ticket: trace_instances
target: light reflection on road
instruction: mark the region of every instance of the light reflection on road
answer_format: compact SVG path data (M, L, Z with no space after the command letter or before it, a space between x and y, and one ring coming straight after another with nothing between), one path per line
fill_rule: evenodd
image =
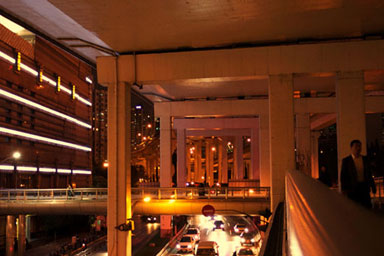
M239 222L240 223L245 223L250 230L251 233L255 231L252 226L248 221L241 217L232 217L216 216L215 219L218 220L222 220L225 224L225 231L219 230L213 231L214 225L214 221L201 215L190 218L190 224L199 227L200 231L200 241L214 241L218 244L219 248L219 256L232 256L234 251L241 247L240 242L240 237L237 235L231 235L229 231L233 229L234 225ZM176 248L173 248L168 255L173 255L179 253ZM190 255L194 255L189 253L190 254L182 254L183 256Z

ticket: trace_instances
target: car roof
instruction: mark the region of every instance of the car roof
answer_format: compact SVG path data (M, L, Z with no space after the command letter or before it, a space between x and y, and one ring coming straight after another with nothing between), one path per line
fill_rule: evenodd
M201 241L198 246L199 248L206 247L212 247L218 244L215 243L217 242L211 241Z

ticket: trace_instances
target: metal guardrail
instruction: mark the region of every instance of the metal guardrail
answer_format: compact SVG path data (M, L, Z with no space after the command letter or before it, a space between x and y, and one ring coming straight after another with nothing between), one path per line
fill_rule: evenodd
M143 187L141 188L132 188L131 191L132 200L139 200L147 198L160 200L183 199L199 199L203 198L208 199L264 199L269 200L270 196L270 187L247 187L243 188L231 187L217 187L213 188L201 187L175 188ZM0 201L31 201L36 200L40 201L63 200L106 200L108 196L108 188L79 188L74 190L64 189L14 189L0 190Z

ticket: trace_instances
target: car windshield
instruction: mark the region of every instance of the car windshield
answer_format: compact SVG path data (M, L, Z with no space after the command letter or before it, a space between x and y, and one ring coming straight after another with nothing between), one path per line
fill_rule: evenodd
M182 242L191 242L192 238L190 237L184 237L179 241Z
M223 224L223 222L221 221L215 221L215 224L218 225Z
M202 248L197 250L197 254L195 255L215 255L215 250L211 248Z
M245 224L237 224L237 227L240 228L245 228Z
M197 234L198 233L197 230L188 230L186 234Z
M240 250L238 255L254 255L252 250L250 249L242 249Z
M242 237L246 239L250 239L254 237L254 235L250 233L242 233L241 236Z

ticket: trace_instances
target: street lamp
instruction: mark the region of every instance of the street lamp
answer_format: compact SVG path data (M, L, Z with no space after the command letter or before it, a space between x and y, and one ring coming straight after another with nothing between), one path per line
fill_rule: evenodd
M21 153L17 151L13 153L12 157L15 159L19 159L21 157Z
M14 158L14 160L16 160L20 158L21 157L21 153L17 151L16 151L10 156L9 156L1 161L0 162L1 163L3 163L12 158Z

